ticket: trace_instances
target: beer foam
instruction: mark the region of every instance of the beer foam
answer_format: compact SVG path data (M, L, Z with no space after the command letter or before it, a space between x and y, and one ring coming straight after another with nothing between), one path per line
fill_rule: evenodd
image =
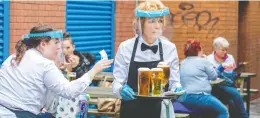
M156 67L169 67L169 65L159 65Z
M168 63L166 62L159 62L158 66L159 65L168 65Z
M152 68L151 71L163 71L163 69L161 68Z
M148 68L138 68L138 71L150 71L150 69Z

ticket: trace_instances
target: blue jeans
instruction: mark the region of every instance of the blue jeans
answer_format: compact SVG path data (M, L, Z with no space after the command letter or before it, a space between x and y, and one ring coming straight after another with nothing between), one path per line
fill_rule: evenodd
M224 104L228 104L229 108L230 118L249 118L249 117L246 111L243 100L236 88L235 88L231 86L221 85L216 85L218 86L214 86L213 89L212 94L221 100Z
M205 111L206 114L208 118L215 118L213 117L220 118L228 118L228 111L225 105L215 97L211 95L201 94L187 94L186 98L184 98L182 102L181 100L180 102L187 107L192 109Z

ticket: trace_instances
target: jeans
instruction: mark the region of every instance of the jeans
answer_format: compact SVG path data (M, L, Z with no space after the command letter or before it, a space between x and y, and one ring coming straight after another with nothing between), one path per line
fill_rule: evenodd
M212 94L221 100L224 104L228 104L229 108L230 118L249 118L249 117L246 111L243 100L236 88L235 88L231 86L221 85L216 85L218 86L214 86L213 89Z
M213 117L220 118L228 118L228 111L225 105L215 97L211 95L205 94L187 94L187 95L183 101L180 101L182 104L189 108L196 110L200 110L205 111L205 117L210 118L215 118Z

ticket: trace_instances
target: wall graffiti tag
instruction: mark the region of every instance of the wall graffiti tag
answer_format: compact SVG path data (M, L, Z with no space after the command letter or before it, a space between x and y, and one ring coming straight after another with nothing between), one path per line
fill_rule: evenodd
M212 32L214 28L220 20L219 17L213 17L210 11L206 10L198 11L193 11L194 7L195 6L191 3L183 2L179 4L179 9L182 10L175 13L171 13L173 22L179 17L181 21L181 25L178 28L186 27L189 28L189 22L192 22L192 26L190 26L198 29L198 31L202 31L200 30L204 29L208 30L207 36L208 38L208 34L212 33ZM174 24L175 26L175 23Z

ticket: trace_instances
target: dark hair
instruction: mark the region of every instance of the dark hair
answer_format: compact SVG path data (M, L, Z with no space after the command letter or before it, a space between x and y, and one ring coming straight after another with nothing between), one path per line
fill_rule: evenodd
M66 32L64 32L63 35L63 39L66 40L70 40L71 44L74 45L74 42L71 38L71 37L70 33Z
M202 50L201 49L200 42L196 40L188 39L190 40L187 40L186 44L183 46L185 46L184 49L184 54L186 57L189 56L198 56L198 52Z
M51 39L51 37L47 36L43 36L41 37L32 37L28 39L23 39L18 41L15 46L16 54L15 58L13 58L18 66L18 64L19 64L23 57L25 52L29 49L34 48L36 48L41 42L42 41L49 42ZM34 27L30 30L30 34L36 33L40 33L54 31L56 30L51 27L47 25L42 25L42 24Z

